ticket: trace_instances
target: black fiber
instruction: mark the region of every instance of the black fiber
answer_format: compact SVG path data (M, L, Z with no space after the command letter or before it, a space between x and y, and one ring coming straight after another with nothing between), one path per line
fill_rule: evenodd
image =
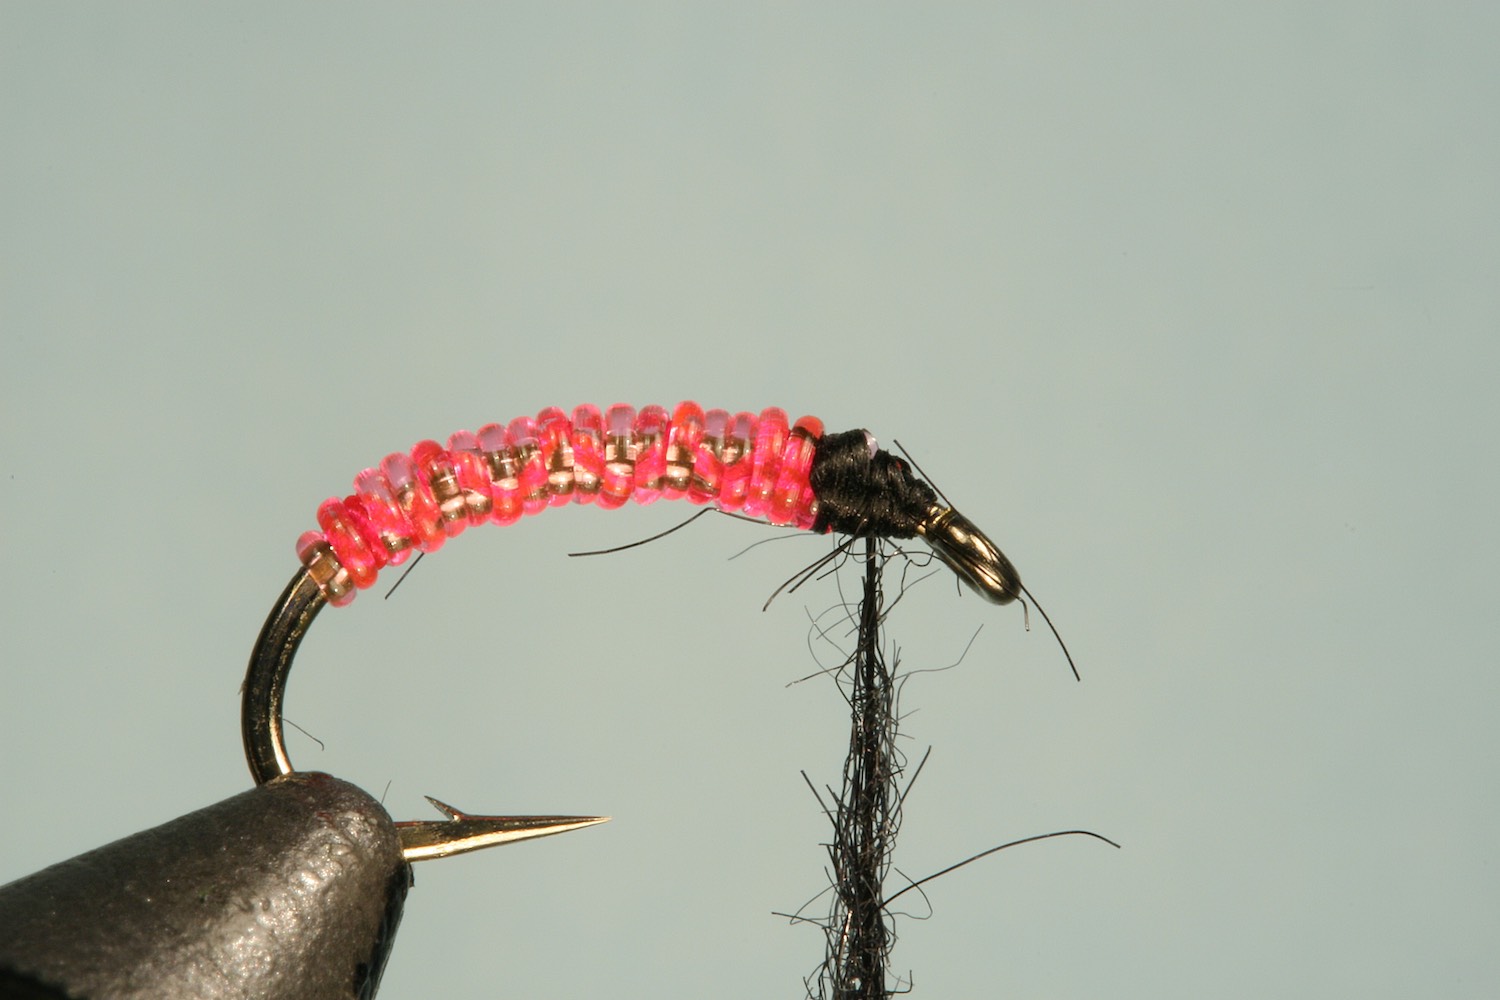
M912 538L938 498L931 486L914 477L906 461L881 449L871 456L866 431L856 430L825 435L818 441L808 480L818 500L818 512L811 529L816 532L837 531L845 534L900 538Z

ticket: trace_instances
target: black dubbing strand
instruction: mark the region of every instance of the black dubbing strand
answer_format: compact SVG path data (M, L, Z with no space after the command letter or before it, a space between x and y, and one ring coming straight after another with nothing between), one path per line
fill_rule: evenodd
M820 983L824 1000L884 1000L893 994L886 985L895 934L885 903L884 885L901 820L899 780L904 762L897 748L896 682L883 657L881 634L883 620L882 559L877 538L866 537L864 584L858 610L858 640L843 677L845 695L851 710L851 730L841 789L833 815L833 842L827 847L834 878L834 899L827 927L827 948Z
M818 500L818 512L811 529L815 532L837 531L844 534L899 538L916 537L919 526L939 499L931 486L915 477L906 461L881 449L871 455L868 432L858 429L825 435L818 441L808 480Z

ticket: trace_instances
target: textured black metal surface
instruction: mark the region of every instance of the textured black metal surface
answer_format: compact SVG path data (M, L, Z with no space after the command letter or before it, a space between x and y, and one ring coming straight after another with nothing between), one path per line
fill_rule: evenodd
M373 997L396 930L410 878L393 823L380 805L357 787L324 774L304 772L287 775L206 808L42 870L0 888L0 996L102 998L313 1000Z

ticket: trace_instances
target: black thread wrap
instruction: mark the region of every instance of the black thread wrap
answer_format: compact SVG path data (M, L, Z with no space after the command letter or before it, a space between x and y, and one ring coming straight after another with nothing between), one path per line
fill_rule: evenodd
M818 500L818 512L810 530L821 533L832 530L851 535L872 535L908 539L917 535L919 527L939 498L930 486L913 475L906 461L881 449L871 456L866 430L855 430L825 435L818 441L808 480Z

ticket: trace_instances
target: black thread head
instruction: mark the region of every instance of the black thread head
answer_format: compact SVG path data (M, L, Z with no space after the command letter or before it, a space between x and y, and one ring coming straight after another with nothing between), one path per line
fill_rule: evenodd
M931 486L915 477L906 461L876 447L872 436L862 429L825 435L818 442L808 480L818 500L818 512L811 529L816 532L837 531L844 534L899 538L916 537L919 527L939 500Z

